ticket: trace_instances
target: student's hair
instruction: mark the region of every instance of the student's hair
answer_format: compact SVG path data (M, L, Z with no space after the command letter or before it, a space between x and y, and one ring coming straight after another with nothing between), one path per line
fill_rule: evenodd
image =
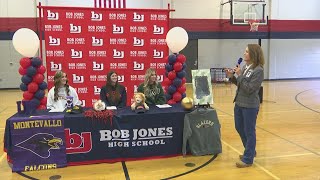
M148 68L150 69L147 69L145 75L144 80L145 78L144 83L144 93L147 97L149 90L150 92L150 86L149 81L150 83L150 78L154 72L155 74L156 72L156 70L152 68ZM152 86L156 88L157 88L157 86L158 82L156 81L155 80L154 84L150 85Z
M150 68L146 70L144 78L144 87L147 87L149 84L150 78L154 72L155 73L156 73L155 69L151 68ZM157 84L157 81L154 83Z
M64 72L62 71L57 71L54 76L54 101L57 101L59 96L58 95L59 88L61 87L60 84L61 84L61 80L63 76ZM66 84L63 86L66 88L66 92L69 97L70 88L69 90L69 87L68 80L66 80ZM67 75L66 76L67 78Z
M114 74L118 75L117 74L115 71L109 71L107 75L107 79L106 86L107 92L115 92L111 94L110 94L109 98L111 99L108 99L114 102L117 102L121 100L120 87L118 84L118 79L115 84L116 85L112 85L111 76Z
M259 66L263 67L264 63L265 63L263 51L261 47L259 46L261 45L255 44L248 44L248 49L249 53L250 61L253 65L252 64L252 68L254 68L258 66Z
M112 84L111 78L112 74L118 74L114 71L110 71L107 73L107 77L106 86L111 86L112 85L111 82ZM118 82L118 81L117 79L115 86L117 86Z

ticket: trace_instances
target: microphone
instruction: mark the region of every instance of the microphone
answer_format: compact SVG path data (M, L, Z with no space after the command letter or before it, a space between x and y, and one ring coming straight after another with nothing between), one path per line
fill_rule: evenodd
M238 59L238 63L237 66L240 65L243 60L241 57Z
M244 59L240 57L238 60L236 67L238 67L241 63L243 60ZM232 73L235 74L235 72Z

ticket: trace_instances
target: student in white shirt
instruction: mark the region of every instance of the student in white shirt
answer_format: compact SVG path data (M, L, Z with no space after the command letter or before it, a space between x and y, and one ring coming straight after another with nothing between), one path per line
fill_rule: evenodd
M61 110L65 109L67 101L66 102L66 97L68 96L72 96L73 98L73 105L81 105L81 100L80 102L76 91L73 87L69 86L67 76L63 71L57 71L54 77L54 87L51 88L48 93L47 102L47 109L57 109Z

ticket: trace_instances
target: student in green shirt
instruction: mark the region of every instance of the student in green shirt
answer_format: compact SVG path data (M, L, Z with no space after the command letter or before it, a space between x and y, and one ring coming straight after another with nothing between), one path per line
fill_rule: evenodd
M166 102L163 89L160 83L158 82L157 81L157 75L155 69L151 68L147 69L145 74L145 78L144 82L140 84L137 90L137 91L145 94L146 98L146 104L149 105L158 105L165 104Z

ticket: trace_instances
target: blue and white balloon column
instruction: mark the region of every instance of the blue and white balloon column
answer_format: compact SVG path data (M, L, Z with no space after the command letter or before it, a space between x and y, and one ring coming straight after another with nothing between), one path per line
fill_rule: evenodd
M186 95L186 85L185 87L186 80L185 75L186 77L186 57L182 54L178 53L187 45L188 41L188 34L183 28L179 27L175 27L170 29L166 37L166 42L169 48L173 53L166 58L168 62L165 67L166 71L165 78L163 82L165 89L165 94L168 104L174 104L180 102Z

